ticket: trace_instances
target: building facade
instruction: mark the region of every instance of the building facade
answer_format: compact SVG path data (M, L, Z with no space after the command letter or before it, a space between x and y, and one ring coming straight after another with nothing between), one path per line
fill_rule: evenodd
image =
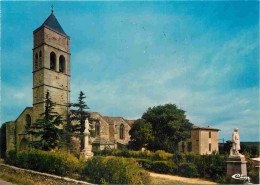
M217 152L217 154L219 150L218 145L218 133L219 129L209 127L205 127L193 126L192 131L191 129L191 134L190 138L189 138L184 141L179 142L178 147L178 151L188 154L188 153L201 154L199 155L212 154L213 152Z

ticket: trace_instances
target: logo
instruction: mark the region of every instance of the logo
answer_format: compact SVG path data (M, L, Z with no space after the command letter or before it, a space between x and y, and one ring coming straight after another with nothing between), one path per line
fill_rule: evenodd
M233 177L231 178L235 179L242 180L250 182L250 177L245 176L240 174L235 174L231 176Z

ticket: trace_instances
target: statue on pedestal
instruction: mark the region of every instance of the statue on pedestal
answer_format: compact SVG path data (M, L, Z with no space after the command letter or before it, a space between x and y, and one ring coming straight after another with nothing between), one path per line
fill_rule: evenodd
M247 162L244 155L243 155L239 153L240 147L240 138L238 132L238 128L235 128L233 133L232 136L232 146L230 150L230 154L227 160L227 176L232 177L230 176L237 175L241 175L245 177L247 176L247 168L246 164Z
M88 157L92 157L93 156L93 152L91 151L92 149L91 145L89 145L89 134L90 136L89 127L89 123L88 119L85 120L85 124L84 139L84 148L82 152L80 153L83 155L88 158Z
M238 128L235 128L233 133L232 136L232 147L230 151L230 156L237 155L242 155L239 153L240 147L240 138L238 132Z

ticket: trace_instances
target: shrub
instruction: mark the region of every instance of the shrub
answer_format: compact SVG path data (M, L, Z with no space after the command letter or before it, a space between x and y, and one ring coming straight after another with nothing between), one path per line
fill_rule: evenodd
M161 150L157 150L156 152L152 154L151 159L154 160L167 160L173 157L173 154L165 152L166 151Z
M177 168L177 166L171 161L154 161L152 164L151 170L158 173L167 174L174 174L176 172Z
M197 168L195 164L191 163L183 162L185 163L181 163L178 168L178 174L185 177L199 177L198 169Z
M17 154L16 150L10 150L7 154L6 159L5 159L7 164L14 165L15 165L14 162L15 164L16 154Z
M43 172L64 176L69 176L76 171L80 171L80 164L78 159L72 155L67 153L55 152L51 152L36 150L30 150L32 151L27 151L17 152L16 156L9 156L12 157L8 159L8 163L19 167L38 171ZM14 161L10 163L9 162L10 160Z
M136 159L136 160L144 169L148 170L152 170L152 164L153 162L151 160L147 159Z
M87 176L93 183L104 184L146 184L150 183L150 177L148 173L143 170L142 169L134 159L128 159L117 157L94 157L90 159L87 162L84 172L84 176Z

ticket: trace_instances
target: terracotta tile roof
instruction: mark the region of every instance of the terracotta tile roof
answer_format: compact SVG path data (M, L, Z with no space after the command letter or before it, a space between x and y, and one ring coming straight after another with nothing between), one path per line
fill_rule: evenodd
M194 130L214 130L219 131L220 129L209 127L210 126L206 127L196 126L194 124L193 129Z

